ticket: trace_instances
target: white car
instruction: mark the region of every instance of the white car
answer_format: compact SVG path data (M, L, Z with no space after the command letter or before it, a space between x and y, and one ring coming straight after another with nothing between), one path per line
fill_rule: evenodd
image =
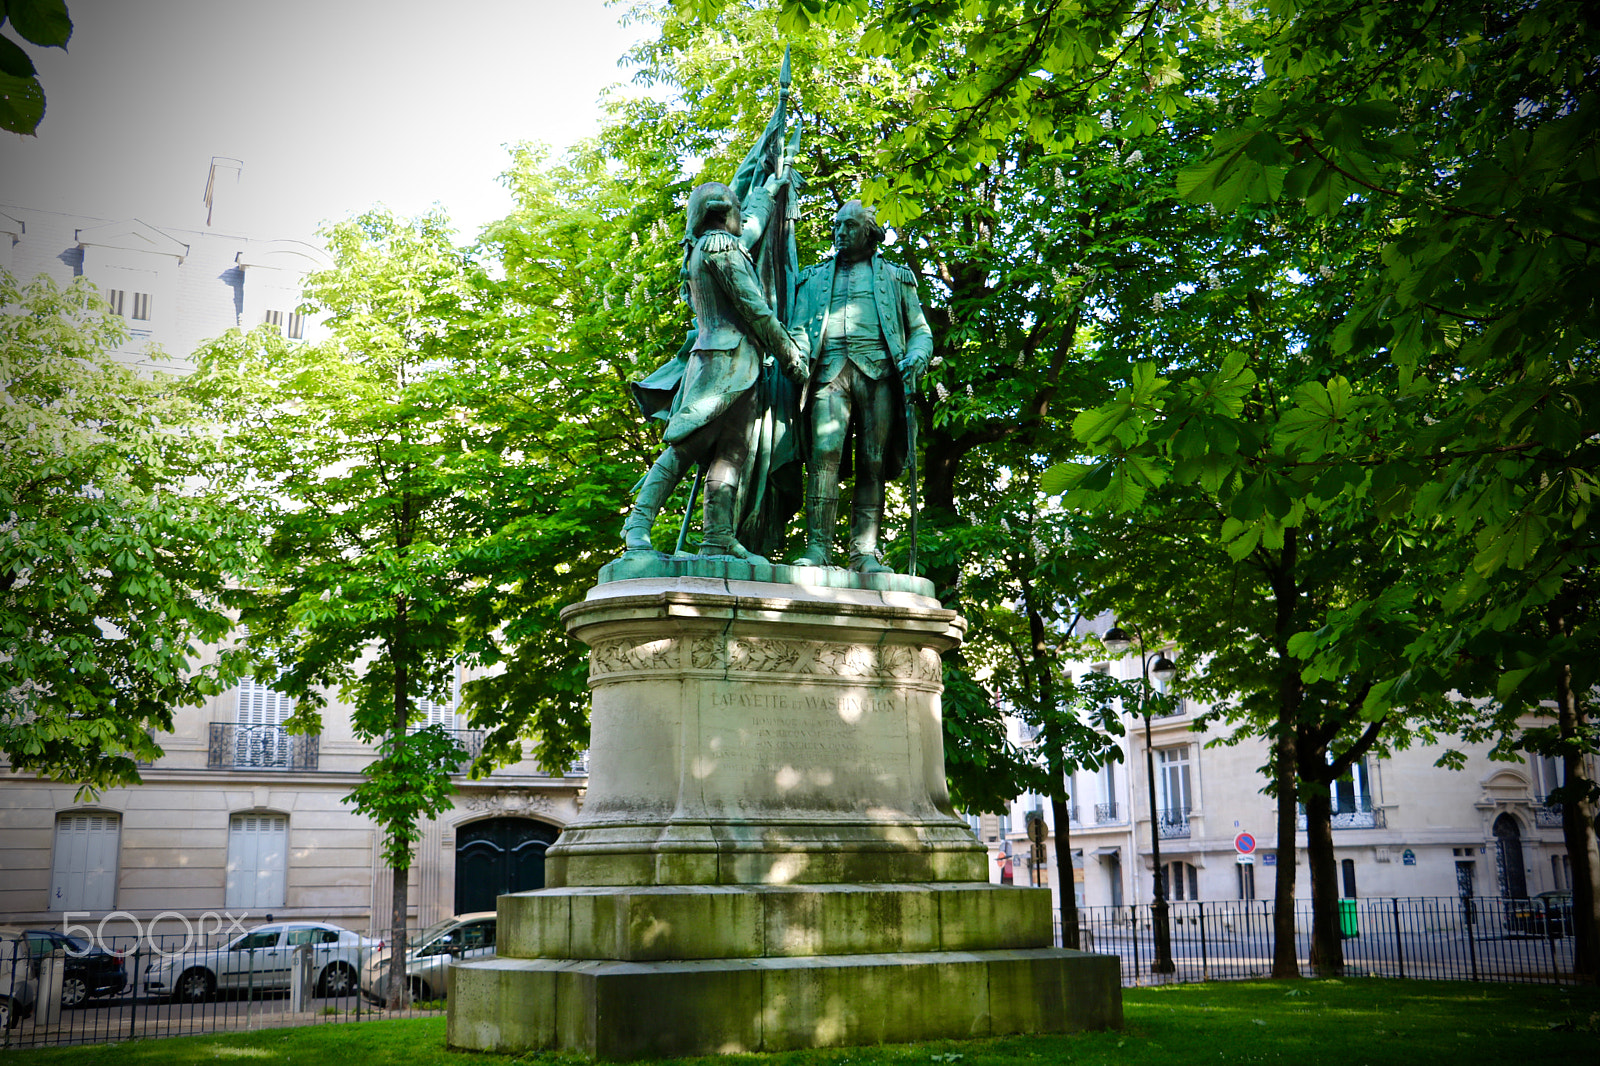
M192 1002L202 1001L220 990L285 989L291 985L291 969L298 946L309 945L312 953L313 988L319 996L344 996L354 991L364 958L374 950L377 942L331 923L286 922L262 926L243 934L224 947L178 953L152 962L143 973L143 988L147 993Z
M412 948L407 952L405 966L412 1000L430 1000L446 996L448 967L457 960L491 958L495 956L497 912L487 911L455 916L438 922L411 939ZM370 1000L381 1003L391 954L387 949L370 954L361 982L361 993Z

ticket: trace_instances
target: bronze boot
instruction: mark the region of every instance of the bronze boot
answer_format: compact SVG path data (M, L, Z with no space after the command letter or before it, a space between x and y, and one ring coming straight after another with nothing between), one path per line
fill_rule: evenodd
M682 477L686 465L674 448L669 447L658 459L644 478L622 530L625 551L652 551L651 529L655 518Z
M732 483L708 480L704 488L703 537L699 552L700 556L729 556L746 562L767 563L767 559L746 549L736 538L734 516L736 493L735 487Z
M820 494L806 496L807 545L803 552L793 560L792 565L822 567L830 566L832 541L837 519L838 502L837 489L832 495Z
M883 564L877 547L881 509L869 506L855 506L853 510L852 532L850 547L850 570L861 574L892 573L891 569Z

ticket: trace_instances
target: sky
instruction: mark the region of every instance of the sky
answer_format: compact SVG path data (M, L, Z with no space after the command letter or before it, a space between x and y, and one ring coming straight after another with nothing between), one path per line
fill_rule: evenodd
M0 203L115 220L137 218L157 227L203 228L206 177L213 155L242 160L239 180L223 184L217 230L264 239L311 239L321 221L343 219L379 203L406 217L442 204L464 239L511 209L511 198L496 180L509 161L504 145L527 140L562 148L599 130L601 92L631 74L618 60L649 27L620 25L621 9L588 0L67 0L75 28L66 52L26 46L40 73L48 108L35 138L0 132Z

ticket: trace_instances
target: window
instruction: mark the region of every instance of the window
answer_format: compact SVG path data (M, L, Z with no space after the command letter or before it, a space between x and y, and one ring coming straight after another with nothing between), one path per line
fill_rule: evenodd
M293 713L293 702L290 697L255 679L247 679L239 685L234 748L234 766L239 767L288 767L290 760L290 737L283 725Z
M339 943L339 934L336 930L311 927L298 927L288 930L286 944L291 947L303 945L334 944Z
M132 318L135 320L148 321L151 317L152 296L147 293L135 292L133 300L133 311Z
M230 825L224 906L230 910L262 910L284 906L285 891L287 816L273 814L233 815Z
M1368 768L1365 757L1353 763L1347 776L1335 783L1333 799L1333 814L1352 814L1368 812L1372 810Z
M1528 755L1527 760L1533 780L1534 795L1541 801L1546 801L1552 792L1562 784L1563 764L1556 759L1548 756Z
M1197 868L1189 863L1179 861L1163 865L1163 877L1167 890L1167 898L1174 901L1191 900L1199 900Z
M1117 800L1116 763L1106 761L1097 773L1097 802L1095 810L1095 824L1115 823L1118 819Z
M114 907L120 830L119 816L106 814L68 814L57 817L49 910L104 912Z
M1241 864L1235 865L1238 872L1238 899L1242 901L1252 901L1256 899L1255 868L1253 864Z
M485 920L464 925L461 930L461 944L464 950L472 950L495 946L496 920Z
M1556 891L1572 891L1571 860L1567 853L1551 856L1552 866L1553 886Z
M125 313L125 303L126 291L121 289L109 289L106 294L112 313L122 317Z
M274 328L280 335L283 331L284 321L284 311L270 309L265 311L263 319L263 323Z
M1155 693L1162 697L1155 703L1155 717L1166 717L1184 714L1186 709L1186 701L1180 696L1171 696L1171 691L1176 678L1168 680L1152 677L1150 680ZM1176 659L1176 648L1160 653Z
M250 933L241 938L232 945L233 950L247 950L277 947L282 930L274 928Z
M299 340L304 338L305 315L291 312L288 316L287 338Z
M461 725L456 709L459 705L459 678L452 678L449 698L445 701L437 701L425 698L417 700L412 731L419 729L437 725L449 730L458 730Z
M1344 897L1353 899L1357 897L1355 864L1353 859L1347 858L1341 861L1341 871Z
M1168 812L1185 814L1192 809L1192 799L1190 777L1189 749L1186 744L1175 748L1158 749L1158 780L1162 807Z

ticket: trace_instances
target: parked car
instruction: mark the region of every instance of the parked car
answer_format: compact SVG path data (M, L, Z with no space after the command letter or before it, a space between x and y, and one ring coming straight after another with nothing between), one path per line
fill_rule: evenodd
M263 989L288 989L296 947L309 944L313 953L314 993L324 996L343 996L353 991L365 956L376 948L376 941L330 923L284 922L261 926L237 937L225 947L179 953L152 962L142 975L145 992L193 1002L202 1001L220 990Z
M413 938L406 956L405 967L412 999L419 1000L443 998L447 991L447 969L455 960L492 958L495 954L497 912L487 911L454 916L436 923ZM392 952L381 948L371 956L362 974L361 989L363 996L374 1002L382 1002L384 985Z
M1572 907L1572 895L1570 891L1552 890L1539 893L1530 899L1513 901L1508 905L1507 922L1508 932L1519 934L1556 937L1570 936L1573 932Z
M38 960L58 948L67 952L62 987L61 1003L65 1007L77 1006L92 997L118 995L129 986L126 968L120 956L77 937L72 937L56 930L40 929L26 929L23 934L35 963L35 976L38 974Z
M33 974L33 961L21 929L0 927L0 1030L16 1028L24 1018L32 1014L36 997L36 980Z

